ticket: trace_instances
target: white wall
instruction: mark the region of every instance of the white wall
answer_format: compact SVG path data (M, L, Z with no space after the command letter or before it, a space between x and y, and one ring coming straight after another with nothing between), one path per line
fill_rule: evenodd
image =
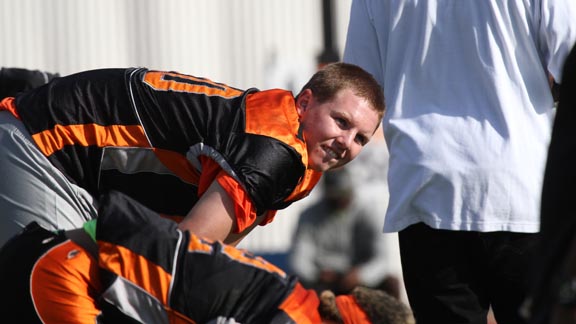
M38 69L66 74L88 69L104 67L146 66L151 68L166 69L203 76L241 88L256 86L261 88L270 83L266 79L266 66L275 52L280 65L298 66L300 62L313 59L322 49L322 21L320 0L0 0L0 65ZM347 23L350 0L335 0L335 7L337 27L336 41L340 50L344 42L344 34Z

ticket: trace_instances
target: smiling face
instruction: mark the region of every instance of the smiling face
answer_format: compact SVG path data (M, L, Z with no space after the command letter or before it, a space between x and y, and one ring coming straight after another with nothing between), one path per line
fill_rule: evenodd
M298 97L296 103L308 152L308 167L314 170L322 172L341 166L353 160L360 152L363 147L367 144L380 123L380 114L372 108L366 100L358 96L348 87L339 91L332 100L320 103L315 99L310 89L304 90Z

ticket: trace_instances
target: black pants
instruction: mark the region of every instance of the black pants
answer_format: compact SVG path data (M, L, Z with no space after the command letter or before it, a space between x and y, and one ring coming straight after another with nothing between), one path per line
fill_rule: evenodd
M399 233L400 248L404 279L408 298L418 324L450 324L465 323L486 324L488 311L492 306L496 320L500 324L527 323L518 311L526 299L530 278L529 268L532 263L537 234L531 234L504 232L491 232L485 233L461 231L435 230L422 223L418 223L407 228Z

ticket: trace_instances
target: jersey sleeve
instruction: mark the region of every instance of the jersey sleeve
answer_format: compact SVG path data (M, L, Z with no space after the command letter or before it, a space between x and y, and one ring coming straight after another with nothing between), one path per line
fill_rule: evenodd
M228 194L234 202L234 209L237 227L233 231L236 233L240 233L253 224L257 217L256 211L252 202L246 191L242 187L236 180L223 171L220 171L216 179L220 185Z
M221 166L211 158L202 155L200 158L202 165L202 172L200 178L198 190L198 197L202 196L204 193L213 182L213 181L217 181L219 184L234 202L234 210L237 226L233 231L236 233L240 233L252 224L256 220L257 214L253 203L250 197L246 191L238 181L223 170Z

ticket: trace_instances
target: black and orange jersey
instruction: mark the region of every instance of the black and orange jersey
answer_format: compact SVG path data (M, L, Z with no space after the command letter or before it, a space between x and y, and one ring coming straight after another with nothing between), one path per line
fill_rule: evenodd
M99 267L101 271L102 298L117 309L134 309L137 313L129 315L135 318L145 318L146 323L160 323L156 319L169 316L171 320L182 317L188 318L197 323L206 323L217 318L234 320L239 323L320 323L317 309L319 302L315 292L304 289L296 279L270 263L243 250L217 242L205 241L192 234L178 230L174 223L158 217L149 210L122 194L112 193L104 198L100 214L97 220L96 235L99 253Z
M31 225L21 234L7 243L0 251L0 284L12 296L0 304L0 313L6 318L15 318L28 323L63 323L217 323L292 323L309 324L321 322L318 310L319 300L315 291L304 289L296 279L270 263L243 250L219 243L203 240L192 234L179 230L175 223L162 217L122 193L114 192L103 196L99 210L95 234L89 229L81 240L77 230L73 237L69 231L56 234Z
M14 101L16 111L42 152L72 181L97 197L106 190L117 190L126 193L156 211L168 215L185 215L203 192L202 184L209 184L223 173L202 171L214 169L213 164L247 193L256 214L271 210L278 210L307 195L318 181L320 174L307 169L307 156L305 143L298 133L300 127L292 93L282 90L260 91L256 89L241 90L203 78L173 72L153 71L142 68L125 69L105 69L82 72L54 80L48 84L17 96ZM235 196L234 190L225 186L228 182L219 180L238 205L245 202Z

